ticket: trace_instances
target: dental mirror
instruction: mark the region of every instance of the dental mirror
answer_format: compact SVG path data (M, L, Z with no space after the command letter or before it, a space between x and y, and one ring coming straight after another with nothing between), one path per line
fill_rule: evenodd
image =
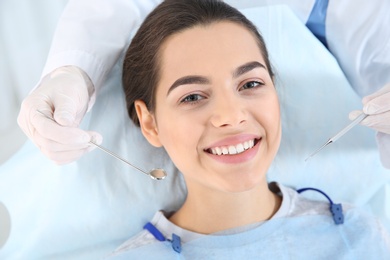
M148 172L145 171L137 167L118 155L111 151L97 144L93 141L92 140L88 142L93 145L111 156L125 163L143 173L148 176L154 180L164 180L167 175L167 174L164 169L159 168L153 169ZM39 110L36 111L48 119L56 123L56 121Z
M92 141L88 142L101 150L112 156L117 159L125 163L143 173L147 175L151 178L155 180L163 180L167 175L167 174L164 169L159 168L153 169L148 172L146 172L143 170L137 167L121 157L109 150L99 145Z

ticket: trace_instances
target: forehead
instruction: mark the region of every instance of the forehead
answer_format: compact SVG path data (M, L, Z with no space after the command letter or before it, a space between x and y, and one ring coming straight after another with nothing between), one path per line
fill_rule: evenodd
M222 22L215 22L208 25L201 25L188 29L170 36L161 47L160 52L161 77L168 73L171 74L202 73L203 71L226 68L227 69L232 69L249 61L256 60L264 64L264 60L256 38L249 30L242 25L231 22L224 21Z

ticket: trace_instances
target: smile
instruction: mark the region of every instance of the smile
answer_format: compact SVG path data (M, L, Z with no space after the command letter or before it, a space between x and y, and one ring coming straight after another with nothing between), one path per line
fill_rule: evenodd
M235 145L223 146L217 147L213 147L206 150L206 152L210 153L214 155L233 155L240 154L252 148L256 145L259 140L257 139L252 139Z

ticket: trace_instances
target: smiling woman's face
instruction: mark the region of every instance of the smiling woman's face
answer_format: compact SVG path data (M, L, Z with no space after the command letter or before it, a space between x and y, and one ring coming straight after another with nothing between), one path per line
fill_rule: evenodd
M169 37L160 48L160 76L156 93L156 110L151 114L140 100L135 103L142 130L149 142L156 146L162 145L180 171L184 174L188 188L197 187L230 192L246 191L266 182L265 175L278 150L281 136L280 114L277 94L257 42L251 33L242 26L231 22L218 22L205 26L197 26Z

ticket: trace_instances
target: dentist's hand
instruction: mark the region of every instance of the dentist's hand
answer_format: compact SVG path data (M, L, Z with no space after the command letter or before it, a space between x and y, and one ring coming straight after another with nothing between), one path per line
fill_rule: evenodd
M66 164L78 159L84 154L95 148L87 143L92 140L99 144L103 141L101 135L95 132L81 130L78 127L88 108L88 104L94 90L92 83L83 71L75 67L67 66L55 70L44 78L41 83L30 95L26 97L22 103L20 112L17 120L19 125L24 132L39 148L46 156L58 164ZM37 109L54 119L57 123L53 122L37 112Z
M369 127L386 134L390 134L390 83L388 83L378 91L368 96L364 97L362 101L363 103L363 112L369 116L362 121L361 124ZM349 117L351 120L355 119L358 115L362 113L362 111L354 111L350 113Z

